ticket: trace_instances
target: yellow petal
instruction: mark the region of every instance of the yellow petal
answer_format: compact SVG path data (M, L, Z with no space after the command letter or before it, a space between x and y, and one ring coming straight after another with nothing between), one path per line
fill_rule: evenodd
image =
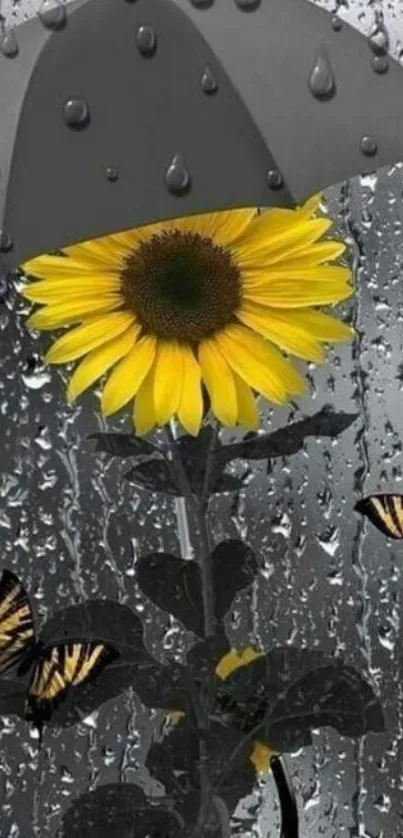
M314 309L307 308L299 311L293 310L290 314L293 322L300 328L304 329L311 334L313 338L324 343L345 342L349 342L353 340L355 336L354 329L334 317Z
M187 714L183 711L171 711L165 715L165 719L166 721L171 723L172 724L178 724L186 715Z
M162 426L168 422L177 411L182 393L183 375L183 370L184 362L181 348L178 343L160 341L158 345L155 363L154 396L154 406L158 424Z
M118 336L128 329L135 321L134 315L128 312L116 312L95 318L76 328L69 331L58 339L49 350L45 358L46 363L56 364L65 363L75 360ZM136 325L136 332L140 332L140 326Z
M99 267L89 263L85 263L84 259L80 260L75 259L65 256L60 256L42 255L24 263L22 267L25 273L42 279L48 279L67 278L75 275L80 276L84 274L95 275L99 272ZM112 270L115 266L111 265Z
M263 742L255 741L254 744L252 753L249 758L255 768L256 772L261 774L266 773L270 770L271 759L276 756L279 756L279 752L272 749Z
M216 338L204 341L199 347L198 354L203 380L210 396L211 408L216 417L225 425L232 426L236 424L237 418L237 397L234 378L230 367L217 346Z
M216 336L215 340L227 361L235 372L256 391L266 396L271 401L278 404L286 402L290 394L302 394L305 390L305 382L288 361L271 345L250 330L240 325L231 325L224 332Z
M227 247L241 237L248 228L250 223L257 214L256 207L191 215L152 225L141 229L144 234L154 235L166 230L176 229L182 232L188 232L209 238L218 246Z
M193 352L189 347L182 347L184 363L183 376L183 384L182 391L177 413L179 421L187 433L196 436L199 432L202 420L203 412L203 403L201 387L201 371Z
M309 330L299 326L292 318L292 311L278 310L245 302L237 316L244 324L270 340L286 352L300 358L322 364L325 356L321 347L310 334Z
M348 283L351 279L351 272L349 268L338 265L324 265L302 266L296 264L295 268L290 267L289 263L284 262L272 266L264 267L258 270L252 271L248 271L245 275L244 284L245 288L254 287L269 291L273 285L282 281L298 282L303 286L306 282L313 281L319 282L325 284L329 282Z
M258 430L260 423L259 418L259 414L256 400L252 393L251 388L235 373L233 373L235 383L238 407L238 423L250 430Z
M156 348L156 339L151 336L145 336L138 341L132 349L111 373L104 387L101 400L101 409L104 415L109 415L117 411L135 396L146 376L154 360Z
M99 275L88 278L88 276L78 277L74 276L74 278L50 280L43 280L29 283L21 292L22 296L33 302L53 304L63 303L70 299L80 299L84 297L90 297L96 299L102 295L118 292L120 288L120 281L118 277L112 276Z
M293 254L288 257L284 257L281 262L282 268L287 269L296 270L313 266L317 266L340 258L346 250L346 246L343 242L331 241L320 241L312 244L304 250L299 250L297 254Z
M74 400L104 374L107 370L128 353L135 343L136 337L136 329L132 327L121 335L115 338L89 353L80 363L75 370L70 380L67 391L67 396L70 401Z
M45 330L52 330L59 327L71 325L80 321L91 318L95 313L101 313L111 312L122 306L122 296L118 293L100 295L100 298L85 298L61 303L44 307L29 317L26 324L32 329Z
M92 269L112 270L116 271L120 270L124 261L130 253L138 239L132 235L130 238L125 233L111 235L91 240L89 240L64 248L64 252L68 257L81 263Z
M266 217L270 213L264 213L251 223L245 235L234 246L237 262L241 269L252 267L261 267L283 259L300 250L306 250L308 246L324 235L333 223L326 219L299 220L294 224L284 225L284 229L278 232L270 232L270 224Z
M221 658L215 669L215 673L221 680L225 680L235 671L247 665L253 661L265 655L263 651L248 647L241 651L233 649Z
M227 211L222 211L195 216L190 216L182 221L184 229L189 229L194 232L199 233L199 235L211 238L213 242L220 246L226 247L230 246L242 236L249 227L252 220L257 216L257 212L256 208L247 208L245 209L235 209Z
M135 398L134 403L133 420L136 432L140 436L147 434L153 428L157 425L157 421L154 404L154 390L155 364L154 364L141 385Z
M300 216L307 217L311 216L320 209L320 205L323 199L323 193L321 192L314 195L307 199L303 205L299 207L297 211Z
M302 308L320 305L334 304L350 297L353 293L353 289L349 282L341 278L337 278L293 279L280 278L276 279L270 278L270 282L264 285L254 287L245 285L243 293L244 300L275 308ZM325 271L338 270L335 268L324 268Z

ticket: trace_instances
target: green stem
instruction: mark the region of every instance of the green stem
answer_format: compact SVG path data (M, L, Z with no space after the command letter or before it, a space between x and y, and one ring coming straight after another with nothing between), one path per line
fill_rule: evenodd
M176 441L175 427L172 422L167 433L172 460L177 476L179 485L187 508L194 511L197 517L198 526L199 548L196 553L200 571L203 604L204 626L204 633L206 637L215 633L216 627L214 585L211 558L211 541L208 524L208 501L212 467L213 463L213 451L216 439L217 430L213 436L211 445L207 455L206 468L203 489L201 498L195 498L192 494L188 478L180 455L180 451ZM208 718L200 718L197 712L197 719L199 730L199 769L200 791L200 805L197 819L191 838L203 838L205 830L205 825L212 807L213 799L213 792L208 770L208 749L205 736ZM185 545L181 544L182 552ZM179 528L179 538L182 532Z
M216 628L214 588L211 557L211 543L208 525L208 499L209 479L207 474L212 458L212 445L207 457L206 472L201 500L195 498L192 494L189 482L182 461L176 440L172 424L167 431L172 459L177 475L179 485L187 506L196 512L199 532L199 548L196 553L201 576L205 637L215 633Z
M202 501L197 504L198 508L198 517L200 548L200 556L203 557L199 563L202 587L203 608L204 616L204 633L206 637L214 634L216 630L215 603L215 598L211 556L211 543L208 525L208 501Z

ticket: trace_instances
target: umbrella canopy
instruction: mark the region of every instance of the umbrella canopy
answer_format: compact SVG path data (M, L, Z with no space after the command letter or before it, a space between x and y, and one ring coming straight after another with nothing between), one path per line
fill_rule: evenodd
M79 0L68 7L67 25L61 28L34 18L16 29L16 44L9 35L0 55L0 168L1 262L3 270L11 270L28 257L58 249L69 244L160 219L232 207L281 205L292 206L320 188L403 157L403 69L393 60L375 54L384 48L304 0Z

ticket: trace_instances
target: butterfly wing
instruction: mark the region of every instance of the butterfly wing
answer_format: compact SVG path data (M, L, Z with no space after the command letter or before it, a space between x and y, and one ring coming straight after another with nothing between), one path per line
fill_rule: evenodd
M380 494L366 497L357 503L355 509L366 517L382 532L388 537L394 539L403 539L403 495L393 494Z
M35 665L28 691L28 708L27 717L40 729L45 721L49 719L54 709L70 689L78 686L94 678L110 663L119 655L116 651L100 642L77 641L66 644L61 644L42 648Z
M18 578L10 570L4 570L0 582L0 674L2 675L22 661L35 645L35 634L32 610L26 592Z

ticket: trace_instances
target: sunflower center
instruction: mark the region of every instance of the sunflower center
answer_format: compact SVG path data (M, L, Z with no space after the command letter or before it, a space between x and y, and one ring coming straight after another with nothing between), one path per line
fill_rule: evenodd
M164 340L176 340L182 343L195 344L215 334L234 320L241 301L241 275L229 252L218 246L210 239L199 234L174 230L155 235L150 240L143 243L128 257L121 275L125 300L128 307L133 310L144 331Z

